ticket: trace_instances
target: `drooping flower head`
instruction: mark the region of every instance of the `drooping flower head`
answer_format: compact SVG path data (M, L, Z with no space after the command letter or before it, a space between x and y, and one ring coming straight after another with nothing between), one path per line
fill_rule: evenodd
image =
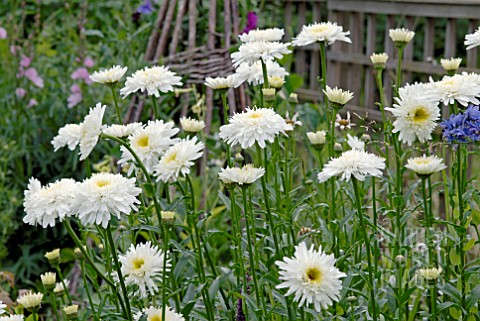
M197 133L201 131L205 128L205 122L202 120L196 120L188 117L183 117L180 119L180 123L183 130L187 133Z
M160 97L160 93L165 93L173 91L173 86L182 86L181 77L177 76L174 72L170 71L168 67L162 66L154 66L152 67L145 67L144 69L136 71L133 75L127 78L125 85L120 91L124 98L132 93L139 91L143 92L146 91L148 95L153 95L158 98Z
M263 41L271 42L280 41L282 38L284 34L284 29L274 28L270 28L266 29L261 29L251 30L247 33L243 34L239 36L241 42L246 43L250 42Z
M474 48L480 45L480 26L475 32L471 34L467 34L465 37L464 45L465 45L468 47L465 49L469 50Z
M285 131L293 130L292 126L287 124L284 119L273 110L274 109L264 108L260 109L256 108L251 109L247 108L244 112L233 115L230 119L230 123L220 127L220 138L232 146L240 144L243 149L251 147L257 142L261 148L266 148L266 142L274 142L275 137L281 133L285 135Z
M124 125L114 124L107 127L103 129L103 134L105 134L119 138L126 137L134 133L134 132L142 127L142 124L138 122L134 122L136 123L131 123Z
M135 186L135 179L125 177L120 174L102 173L96 173L82 182L76 193L75 203L73 207L83 225L92 224L98 224L105 228L107 227L113 214L120 220L122 214L129 215L132 210L137 210L136 204L141 202L136 198L140 194L141 189Z
M24 207L27 214L23 219L24 223L32 225L40 225L44 228L51 226L55 226L57 218L61 222L67 217L73 215L72 208L79 184L72 179L62 179L42 187L41 183L36 178L30 178L28 188L25 192Z
M225 77L216 77L214 78L210 77L206 77L205 80L205 84L206 86L215 90L220 90L222 91L227 90L230 88L235 88L241 85L242 81L239 80L236 74L232 74Z
M151 244L151 242L134 245L132 244L127 253L123 256L119 256L119 260L121 263L121 269L122 273L125 277L125 281L126 285L135 285L139 287L139 293L143 298L148 296L147 290L151 295L155 295L156 291L158 291L158 283L161 282L163 267L165 253L164 253L156 246ZM169 271L171 266L169 259L167 262L167 271Z
M343 180L349 181L353 175L359 181L365 180L366 176L370 176L381 177L382 172L385 168L385 159L382 158L368 152L361 150L353 149L342 153L340 157L331 159L323 168L321 172L318 175L319 182L322 183L335 176L341 176L342 181Z
M408 164L404 166L409 169L414 171L415 173L421 177L427 177L436 172L438 172L446 168L445 164L444 164L442 159L434 155L428 156L424 155L420 157L415 157L408 159L407 163Z
M180 174L185 175L190 174L190 168L194 165L194 161L200 158L203 154L204 145L202 141L197 143L197 137L193 137L192 139L184 139L169 148L162 157L155 168L155 175L158 176L158 180L166 182L170 180L176 181Z
M146 320L149 321L185 321L184 317L181 314L177 313L169 307L165 305L165 319L162 319L163 312L161 308L155 308L151 306L152 307L150 307L139 312L134 316L134 321L138 321L143 317L141 316L146 316Z
M108 69L94 72L91 76L90 74L90 79L94 81L95 82L111 86L114 85L120 81L120 80L125 74L127 70L127 67L122 67L118 65L116 65Z
M264 175L265 171L263 168L256 168L251 164L246 164L242 168L236 167L229 168L231 167L222 168L219 174L219 179L225 184L229 184L248 185L253 183Z
M235 68L244 63L251 65L261 60L265 62L269 60L280 59L285 55L291 53L291 50L287 48L291 43L270 42L264 41L257 41L253 42L244 43L240 46L238 51L231 54L232 61Z
M340 293L342 286L340 279L347 275L339 270L335 266L335 259L333 254L328 255L323 252L321 247L317 250L312 246L308 249L305 243L303 242L295 247L295 252L293 258L286 257L281 261L274 262L280 268L279 277L282 283L275 287L280 289L287 288L286 296L294 294L294 301L299 303L299 307L312 304L317 312L320 312L322 308L327 308L335 301L339 302Z
M336 41L341 41L351 43L351 39L347 37L351 33L348 31L344 32L343 27L331 22L323 22L319 23L314 23L307 26L303 26L301 32L294 38L292 42L294 46L306 46L312 44L316 42L325 42L325 44L332 45Z
M415 84L413 85L407 85L399 89L399 97L395 97L396 103L393 108L384 108L393 113L396 118L393 124L394 126L393 133L400 132L399 136L399 140L411 146L417 138L421 143L431 139L431 135L437 124L436 123L440 116L440 110L438 107L438 99L434 96L428 96L428 85L422 84Z

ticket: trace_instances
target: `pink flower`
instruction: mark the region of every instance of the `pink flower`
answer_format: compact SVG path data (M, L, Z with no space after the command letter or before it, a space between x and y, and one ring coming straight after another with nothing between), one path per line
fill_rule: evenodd
M44 83L43 80L38 74L35 68L28 68L25 72L24 74L26 78L33 82L35 86L42 88L44 87Z
M18 87L15 92L17 97L19 98L23 98L27 93L27 92L24 88Z
M6 39L8 36L6 29L5 29L2 27L0 27L0 39Z
M29 67L29 66L31 62L32 58L27 57L22 55L21 62L20 60L20 65L25 68Z
M86 57L84 61L84 66L88 68L90 68L94 66L94 60L90 57Z
M30 108L39 104L38 103L35 99L31 98L33 99L30 99L29 104L28 102L27 108Z
M71 93L67 100L68 104L68 108L72 108L77 105L82 101L82 96L81 89L77 84L73 84L70 89Z
M77 69L71 74L71 78L75 80L79 79L84 80L87 85L91 85L93 82L89 77L89 73L87 69L85 67L81 67Z

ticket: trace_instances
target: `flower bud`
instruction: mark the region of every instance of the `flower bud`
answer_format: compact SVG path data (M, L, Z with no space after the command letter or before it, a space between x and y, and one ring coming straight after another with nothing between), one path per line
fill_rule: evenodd
M289 97L289 102L293 103L297 103L299 102L298 99L298 94L294 93L291 93Z
M173 226L175 221L175 217L176 213L172 211L161 211L161 216L162 224L166 225L167 226Z
M334 146L334 151L337 152L342 152L343 150L342 145L339 143L335 143Z
M285 81L284 77L276 76L269 76L268 79L270 87L277 89L278 89L282 88L285 83Z
M270 102L275 100L276 92L277 91L273 88L262 88L262 92L264 97L264 101L266 102Z
M325 144L326 140L326 132L322 130L321 131L313 132L309 132L307 133L307 137L312 145L313 145L315 149L322 149Z
M59 264L61 260L60 253L60 249L54 249L53 251L49 252L46 253L45 256L48 260L51 265L54 266L58 265Z
M370 57L371 60L374 65L374 69L378 71L378 70L382 70L385 69L385 66L388 59L389 58L387 54L385 53L381 53L379 54L373 53Z
M70 305L72 306L68 306L63 309L66 315L68 320L77 320L78 316L78 305Z
M52 272L48 272L43 274L39 277L41 277L41 281L46 290L51 290L55 287L56 277L56 273Z

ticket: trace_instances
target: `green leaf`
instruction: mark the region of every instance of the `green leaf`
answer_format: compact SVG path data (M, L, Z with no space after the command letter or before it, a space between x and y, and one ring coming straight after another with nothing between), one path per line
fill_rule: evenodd
M455 319L460 319L461 315L462 315L460 310L454 307L450 307L449 310L451 316Z
M297 74L292 74L287 77L285 87L289 94L292 93L303 85L304 79L303 81L303 77Z
M468 310L476 304L480 299L480 285L476 285L475 287L470 293L467 298L466 302L466 306L467 310Z
M471 213L472 221L475 225L480 225L480 211L476 209L472 209L472 215Z
M452 248L450 251L449 255L450 261L452 264L452 265L456 266L460 264L460 257L455 248Z
M463 249L465 252L470 250L471 249L472 249L475 244L475 241L477 241L473 238L469 240L463 247Z

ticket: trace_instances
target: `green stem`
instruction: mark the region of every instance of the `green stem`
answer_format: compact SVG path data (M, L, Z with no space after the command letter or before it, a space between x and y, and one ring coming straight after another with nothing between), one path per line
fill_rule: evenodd
M457 182L457 194L459 211L460 225L464 228L466 218L464 217L463 196L465 186L463 181L464 175L463 171L466 169L463 165L463 158L464 146L460 144L456 152L457 160L457 176L456 174ZM465 311L466 307L466 281L464 273L465 273L465 253L464 249L465 237L465 232L461 230L460 235L459 253L460 257L460 264L461 292L461 298L462 310ZM466 315L463 316L466 317Z
M49 295L52 306L53 309L55 314L56 318L57 321L61 321L58 311L56 300L55 296L54 295L53 291L49 291Z
M431 226L430 222L431 218L431 212L429 208L428 203L426 184L426 177L421 177L422 187L422 193L424 206L425 222L426 242L429 254L428 263L429 267L431 267L433 262L434 254L432 246L432 239L430 233Z
M152 95L153 107L154 115L155 119L157 119L158 121L159 117L158 110L158 106L157 99L155 95Z
M99 320L99 318L94 308L93 300L92 300L89 288L87 281L85 270L85 265L83 260L84 259L80 260L82 275L83 280L85 289L88 299L94 320L97 321Z
M376 178L372 176L372 188L373 218L373 225L376 229L377 228L377 224L378 216L377 212L376 195ZM378 271L378 266L379 248L379 244L378 239L376 236L374 239L374 272L375 276L377 275ZM377 232L376 230L375 233Z
M224 109L224 125L228 124L229 116L229 105L228 107L226 93L227 92L223 91L221 93L222 102ZM226 147L227 159L227 163L228 167L232 167L231 151L230 146L227 142Z
M124 124L123 123L120 111L118 104L118 103L115 91L115 85L111 85L113 86L109 86L111 90L114 102L115 107L118 120L120 125Z
M163 227L164 231L164 252L162 278L162 320L165 320L166 308L166 294L167 274L166 270L167 264L167 255L169 248L169 232L168 228L164 225Z
M64 288L64 290L66 294L70 305L72 304L72 300L67 287L65 283L63 275L60 269L58 264L56 264L55 267L58 275Z
M398 98L399 94L399 89L401 85L402 79L402 64L403 56L404 46L399 46L398 49L397 69L397 78L396 83L395 94Z
M269 88L269 85L268 76L266 63L262 60L264 59L260 59L262 67L263 79L264 79L263 88Z
M373 315L373 319L374 321L378 320L377 317L376 305L374 285L372 268L371 257L370 242L367 233L366 225L364 219L364 215L362 207L362 200L361 200L357 182L356 178L352 176L352 183L354 188L354 192L356 201L355 204L357 208L357 214L358 214L361 227L362 234L364 239L366 250L368 269L368 275L372 307Z
M130 299L124 282L124 278L121 269L114 241L112 236L110 223L109 223L107 228L106 229L106 234L108 241L110 245L111 253L113 257L116 270L117 270L118 276L120 282L121 288L125 302L126 308L126 317L129 321L133 321L132 314L130 304Z

